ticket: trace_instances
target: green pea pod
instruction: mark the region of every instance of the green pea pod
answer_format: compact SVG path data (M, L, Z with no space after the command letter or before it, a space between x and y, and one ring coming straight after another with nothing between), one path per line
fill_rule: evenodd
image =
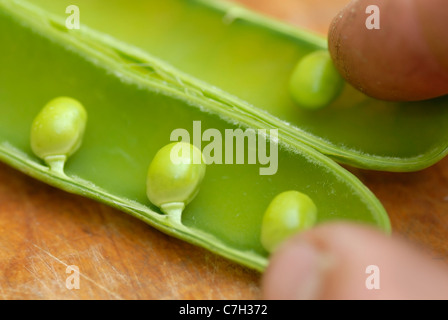
M271 200L278 194L287 190L297 190L310 196L318 209L317 223L341 219L360 222L376 226L386 232L390 231L390 223L382 205L356 177L325 156L294 138L284 130L274 132L263 130L270 119L256 108L244 110L223 92L167 66L156 59L86 28L68 31L63 22L53 18L46 13L19 1L0 0L0 71L0 159L31 176L64 190L95 199L127 212L166 233L205 248L237 262L262 271L267 264L269 254L263 247L260 240L262 217ZM148 167L160 149L171 142L171 135L179 129L187 131L192 139L204 144L200 149L205 152L211 141L206 139L206 132L223 137L230 132L247 131L260 143L270 147L271 155L278 154L277 158L259 154L256 163L214 162L207 158L207 170L196 197L186 206L182 214L182 224L174 223L147 199L146 188ZM55 174L32 152L29 137L33 119L47 102L58 96L72 97L82 102L89 118L81 148L71 156L64 169L65 176ZM139 57L144 64L129 63L129 57ZM245 143L243 152L247 155L251 148ZM274 169L271 174L263 174L263 169Z
M246 110L252 105L267 112L266 124L280 128L284 133L343 163L363 168L390 171L410 171L419 170L434 164L448 153L448 97L423 102L403 103L390 103L369 98L347 85L340 96L327 107L321 110L307 110L299 106L290 94L289 85L295 66L306 55L314 51L327 49L326 39L259 15L242 8L234 3L211 0L119 0L109 1L105 8L103 0L33 0L33 2L61 17L69 4L76 4L80 6L83 26L89 26L161 58L180 70L220 88L239 99L232 99L233 103ZM144 66L146 62L132 55L127 55L125 60L144 72L153 70ZM260 116L259 110L253 116Z

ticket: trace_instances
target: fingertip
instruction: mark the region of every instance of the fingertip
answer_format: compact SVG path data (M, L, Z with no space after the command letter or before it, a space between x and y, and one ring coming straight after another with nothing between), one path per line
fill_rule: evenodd
M373 3L368 0L357 0L349 3L334 19L330 27L328 37L328 46L335 65L345 80L357 89L369 96L379 99L391 101L415 101L433 98L448 94L448 54L446 45L440 45L440 36L448 26L448 20L446 15L434 15L432 20L427 18L428 14L418 17L425 12L424 8L434 8L438 5L430 1L404 0L389 1L385 0L375 0L377 26L372 29L367 28L368 22L371 16L366 9Z
M320 290L322 283L322 256L315 246L296 237L292 241L288 241L285 245L281 246L275 253L267 270L263 278L263 298L270 300L309 300L318 299Z
M429 257L413 247L400 238L387 236L382 232L372 227L349 223L327 223L291 238L272 255L271 262L264 275L262 283L262 291L264 299L280 299L284 300L295 299L365 300L384 299L435 299L446 298L448 294L448 270L435 263Z
M264 299L299 300L312 300L325 298L336 299L342 298L342 294L331 289L339 284L334 283L335 274L339 273L339 280L346 281L353 281L346 274L354 275L349 262L351 253L357 256L359 249L353 248L359 245L352 240L355 239L369 238L376 235L376 231L369 227L353 224L334 222L335 223L324 224L295 236L286 241L273 255L263 278L262 291Z

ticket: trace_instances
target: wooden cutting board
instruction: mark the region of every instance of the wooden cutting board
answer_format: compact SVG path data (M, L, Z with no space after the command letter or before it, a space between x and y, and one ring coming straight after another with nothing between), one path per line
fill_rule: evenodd
M256 299L260 297L260 274L235 264L206 251L162 234L143 223L119 211L93 201L55 189L20 173L0 163L0 299ZM399 234L429 251L435 259L448 260L448 158L431 168L417 173L395 174L351 169L379 198L389 213L395 233ZM325 34L331 20L348 0L245 0L239 1L263 12L293 23ZM73 273L68 267L74 265L79 268L79 289L68 289L66 284L77 284L70 281Z

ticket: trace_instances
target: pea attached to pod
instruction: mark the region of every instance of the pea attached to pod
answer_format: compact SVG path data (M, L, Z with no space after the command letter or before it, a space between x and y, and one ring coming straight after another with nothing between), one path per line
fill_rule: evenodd
M272 252L284 241L295 233L311 228L315 225L317 218L317 209L312 199L307 195L297 191L286 191L278 195L272 200L264 214L261 229L261 242L263 246L268 252Z
M294 70L290 79L289 90L294 101L301 107L305 109L316 110L324 107L328 105L337 98L343 89L344 81L342 77L338 72L334 65L329 52L325 50L320 50L307 55L299 61Z
M200 150L191 144L183 142L175 142L165 146L158 151L149 166L147 178L147 195L150 201L164 212L173 223L181 224L181 215L184 209L195 197L199 191L200 185L205 175L206 170L206 166Z
M32 123L30 140L32 151L40 158L44 160L53 172L63 174L64 166L67 158L77 151L81 145L85 130L87 119L87 112L81 103L73 98L65 97L59 97L48 102L36 117Z

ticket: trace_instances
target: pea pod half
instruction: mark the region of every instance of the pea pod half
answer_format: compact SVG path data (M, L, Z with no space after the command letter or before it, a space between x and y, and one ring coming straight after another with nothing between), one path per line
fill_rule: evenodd
M267 112L267 125L274 125L290 136L341 162L364 168L394 171L414 171L430 166L445 156L448 151L448 97L423 102L405 103L390 103L369 98L347 85L340 97L323 110L313 111L305 110L296 103L290 93L289 84L296 64L308 53L328 48L326 39L253 13L234 4L213 0L116 0L109 2L103 11L103 0L33 0L33 2L58 15L63 15L68 4L77 4L82 10L82 23L135 46L153 55L161 58L180 70L220 88L238 98L231 101L251 113L251 104ZM144 72L146 62L133 55L127 55L125 60Z
M262 113L244 112L220 91L194 80L186 84L178 79L190 79L180 72L170 69L150 69L151 64L141 66L130 64L124 53L132 56L140 53L120 43L112 46L109 40L88 29L68 31L63 23L50 17L45 13L20 2L0 0L0 30L9 30L0 34L0 106L0 160L34 177L64 190L92 198L118 208L169 234L203 247L242 264L261 270L266 266L268 255L260 240L262 217L271 200L278 194L287 190L297 190L310 196L319 209L317 223L338 219L346 219L374 225L386 232L390 230L389 220L381 204L358 179L330 159L280 130L278 137L260 129L267 124ZM186 207L182 215L182 225L171 222L160 210L148 200L146 193L146 178L149 165L159 149L171 142L171 134L179 129L186 130L192 138L209 130L222 137L231 130L252 130L256 140L278 147L278 160L276 173L272 175L260 175L260 167L269 165L265 162L236 164L209 163L198 194ZM55 174L32 152L30 144L30 128L34 118L48 101L59 96L72 97L82 102L89 118L82 145L66 164L63 176ZM203 147L207 146L207 139L202 135ZM146 73L139 72L140 67L148 68ZM247 144L243 152L249 152Z

